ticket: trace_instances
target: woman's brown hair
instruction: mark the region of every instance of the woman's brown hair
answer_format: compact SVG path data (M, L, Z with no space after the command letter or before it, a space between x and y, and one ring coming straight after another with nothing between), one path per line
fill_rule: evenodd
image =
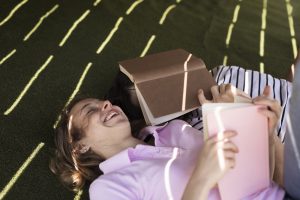
M68 126L70 122L70 118L69 114L71 109L80 101L85 98L79 97L73 99L70 104L63 110L60 116L60 120L55 130L55 135L54 139L56 150L55 148L54 156L51 158L49 166L52 172L57 175L64 186L73 191L77 191L83 187L86 182L91 182L100 175L102 174L99 168L99 164L104 160L90 149L85 152L80 151L78 141L85 136L85 134L82 128L72 125L71 131Z
M55 137L54 139L56 148L54 154L50 162L50 170L59 177L64 186L74 191L78 190L84 186L85 182L91 182L100 175L102 174L99 168L99 164L104 160L94 153L91 149L84 153L80 153L78 150L78 141L84 137L84 132L81 128L72 126L71 132L68 128L70 120L69 114L71 109L80 101L88 97L78 96L72 100L66 108L62 111L60 120L55 131ZM108 91L104 98L110 101L112 104L117 105L122 109L130 121L132 132L134 137L137 137L138 133L145 125L140 107L132 103L129 88L133 86L133 84L126 75L119 71L116 76L112 86Z

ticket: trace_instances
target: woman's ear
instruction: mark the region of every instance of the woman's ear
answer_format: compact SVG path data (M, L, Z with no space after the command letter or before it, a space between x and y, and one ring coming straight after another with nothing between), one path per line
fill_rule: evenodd
M90 148L90 146L87 146L85 145L79 150L81 154L83 154L87 152Z
M90 146L89 145L77 144L75 147L75 151L78 153L83 154L87 152L90 148Z

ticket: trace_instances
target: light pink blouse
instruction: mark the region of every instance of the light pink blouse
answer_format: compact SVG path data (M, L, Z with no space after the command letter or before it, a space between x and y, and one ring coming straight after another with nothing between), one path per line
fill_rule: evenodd
M203 143L203 136L201 132L193 128L185 122L180 120L174 120L163 126L153 126L145 128L142 132L144 136L149 133L153 134L155 141L155 146L142 145L138 145L134 148L129 148L108 159L100 164L100 169L104 174L96 179L90 186L89 193L91 200L98 200L102 199L113 200L120 200L151 199L155 200L176 199L181 199L185 188L195 166L195 162L199 151ZM244 199L283 199L284 191L274 183L271 183L269 187ZM213 188L210 192L208 200L219 200L220 196L217 188Z

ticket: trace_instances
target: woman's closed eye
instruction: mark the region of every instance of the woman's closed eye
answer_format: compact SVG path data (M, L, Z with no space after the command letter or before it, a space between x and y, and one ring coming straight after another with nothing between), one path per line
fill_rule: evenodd
M89 115L98 110L98 108L96 107L93 107L89 108L86 114L87 115Z

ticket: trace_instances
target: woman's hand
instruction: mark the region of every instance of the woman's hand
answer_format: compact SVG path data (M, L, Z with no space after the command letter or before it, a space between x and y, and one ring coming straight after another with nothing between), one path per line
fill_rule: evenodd
M213 100L211 101L207 100L202 89L199 89L198 92L198 99L201 105L202 105L205 103L231 103L235 101L235 96L238 96L243 97L248 99L250 98L247 94L231 85L232 84L220 84L222 85L217 86L219 85L214 86L211 88L211 92L213 97Z
M212 188L224 175L229 169L234 168L235 164L235 154L238 153L238 147L229 139L233 137L238 133L231 131L225 131L222 136L213 136L206 140L200 153L198 159L197 164L198 176L204 178L209 187Z
M258 111L268 118L269 144L269 152L270 174L270 178L274 178L272 179L278 183L278 184L283 185L283 145L280 140L276 133L276 128L280 118L282 109L278 101L277 101L273 99L269 98L270 94L270 86L266 86L263 92L263 96L259 96L254 99L253 98L253 103L257 105L262 105L266 106L262 108Z
M199 154L195 169L189 181L184 193L183 199L199 199L200 195L201 199L206 199L209 192L225 174L228 170L234 168L235 164L235 154L238 153L238 147L229 139L233 137L238 133L231 131L225 131L222 137L214 136L206 140Z
M278 101L273 99L269 98L271 88L269 87L271 86L267 86L264 88L263 95L259 96L254 99L253 98L253 103L257 105L264 105L265 107L260 109L259 112L268 118L268 124L269 132L269 136L273 136L280 118L282 109Z

